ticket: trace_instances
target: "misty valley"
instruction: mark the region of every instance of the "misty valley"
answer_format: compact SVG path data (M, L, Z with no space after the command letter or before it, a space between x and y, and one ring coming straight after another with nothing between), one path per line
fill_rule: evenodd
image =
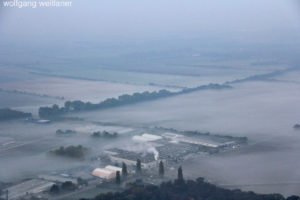
M273 77L273 71L263 73L262 79L252 79L253 75L245 76L241 74L236 80L227 80L219 84L212 83L190 87L180 85L183 89L158 86L148 83L123 85L122 93L114 91L114 84L121 85L122 80L99 81L66 77L51 77L29 72L30 78L5 81L0 91L5 105L0 111L1 126L0 130L1 136L0 156L2 166L0 171L1 187L8 192L11 200L32 195L38 195L44 198L56 199L91 198L101 192L120 191L113 185L115 174L109 174L108 166L114 166L113 170L122 169L122 164L126 164L128 171L128 177L121 181L124 185L140 177L146 183L157 185L168 180L173 180L176 175L178 167L182 167L186 178L204 177L208 182L230 189L238 188L264 193L297 194L297 176L290 177L290 171L297 168L297 160L293 161L294 165L283 165L293 155L298 153L297 143L300 138L297 128L298 111L296 106L299 98L293 91L298 90L300 86L294 83L279 81L288 75L289 71L280 73ZM48 191L51 187L69 182L79 186L55 195ZM37 87L29 87L35 81L48 86L46 90L41 90ZM164 178L159 177L158 170L160 160L164 165ZM137 160L141 161L143 175L137 174L136 167ZM83 90L83 83L93 88L90 92ZM267 74L278 81L271 83ZM282 174L274 174L279 166ZM80 186L79 181L83 182L89 186ZM12 75L9 68L5 73ZM11 102L4 99L11 98ZM22 101L25 97L30 99ZM51 98L58 96L62 98Z

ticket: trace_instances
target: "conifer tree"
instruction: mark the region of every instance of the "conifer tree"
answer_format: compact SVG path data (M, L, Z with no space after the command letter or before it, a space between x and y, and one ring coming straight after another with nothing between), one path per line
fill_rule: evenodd
M127 177L128 173L127 169L127 165L123 162L122 165L122 175L125 177Z
M178 169L178 176L177 179L179 183L180 181L180 183L184 182L183 173L181 165Z
M163 177L164 175L164 163L161 161L160 160L159 167L159 176Z
M120 171L117 171L116 174L116 184L118 184L118 186L121 182Z
M140 159L137 159L136 167L136 171L137 173L141 173L142 170L141 161Z

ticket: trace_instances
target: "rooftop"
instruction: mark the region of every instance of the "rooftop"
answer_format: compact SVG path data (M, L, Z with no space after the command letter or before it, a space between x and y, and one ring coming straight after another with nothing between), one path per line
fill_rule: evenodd
M199 146L197 145L185 143L169 143L169 144L156 147L159 153L159 158L162 159L177 159L188 154L193 153L199 152Z
M149 153L142 153L130 151L125 150L116 148L111 148L113 149L108 149L108 151L113 153L115 154L111 154L115 157L129 160L136 161L138 159L140 159L142 163L148 163L156 161L154 155L155 154Z
M122 172L122 168L110 165L109 165L105 167L105 169L116 172L117 171L118 171Z
M147 142L156 141L162 139L162 137L158 135L148 134L149 133L145 133L140 136L138 135L139 136L135 136L134 135L133 140L138 141Z

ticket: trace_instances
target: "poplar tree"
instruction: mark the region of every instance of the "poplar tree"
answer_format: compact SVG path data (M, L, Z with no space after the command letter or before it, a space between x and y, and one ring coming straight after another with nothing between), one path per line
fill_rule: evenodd
M123 162L122 165L122 175L125 177L127 177L128 173L127 169L127 165Z
M162 161L160 161L159 166L159 176L162 177L164 176L164 165Z
M117 171L116 174L116 184L120 185L121 182L120 171Z
M140 159L137 159L136 166L136 171L137 173L141 173L142 170L141 161Z
M178 169L178 175L177 179L179 183L180 183L184 182L183 173L181 165Z

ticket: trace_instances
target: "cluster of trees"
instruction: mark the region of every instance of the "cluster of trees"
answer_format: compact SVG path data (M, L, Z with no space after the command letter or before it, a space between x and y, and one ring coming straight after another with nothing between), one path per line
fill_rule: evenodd
M62 192L66 192L73 191L77 189L77 185L70 181L67 181L61 184L62 185L54 184L53 184L49 190L49 193L53 195L56 195Z
M285 198L279 194L257 194L253 192L244 192L238 189L234 190L225 189L204 181L203 177L195 180L184 180L183 175L182 169L180 166L178 170L178 175L176 180L162 183L160 186L140 184L131 183L129 188L122 192L101 194L92 199L93 200L156 200L300 200L300 197L296 196L292 196ZM88 200L86 199L80 199L83 200Z
M106 138L116 138L118 135L118 133L116 132L111 133L107 131L101 131L103 132L98 131L97 132L93 132L92 135L92 137L99 138L101 137Z
M77 146L71 146L65 147L61 146L61 147L55 150L52 150L51 153L55 155L68 157L73 158L84 158L85 155L88 149L80 145Z
M42 118L51 118L56 117L65 113L64 109L59 107L59 106L55 104L51 107L40 107L39 110L39 116Z
M58 105L54 105L51 107L39 107L39 116L42 118L50 118L57 117L63 114L71 112L86 111L100 109L104 109L116 107L145 101L154 100L161 98L193 92L198 90L213 89L226 89L231 87L227 85L214 84L206 85L194 88L186 88L178 92L172 92L167 90L163 90L151 92L146 91L141 93L135 93L131 95L126 94L122 95L117 98L109 98L99 103L94 104L89 102L83 102L78 100L74 101L66 101L63 107L59 107Z
M293 129L300 130L300 124L295 124L293 127L295 128Z
M0 121L2 121L14 119L27 118L32 117L32 114L14 110L7 108L2 108L4 109L0 109Z
M75 134L76 132L77 131L71 130L70 129L64 130L58 129L56 132L57 135L66 135Z

